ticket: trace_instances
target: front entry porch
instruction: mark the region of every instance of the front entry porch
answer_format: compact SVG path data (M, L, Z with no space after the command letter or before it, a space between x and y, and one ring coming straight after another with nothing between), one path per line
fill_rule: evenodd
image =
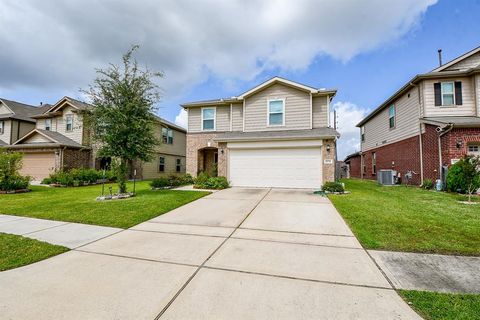
M200 172L205 172L212 176L218 176L218 148L212 147L208 147L198 150L198 156L197 154L198 159L197 164L197 174L202 173Z

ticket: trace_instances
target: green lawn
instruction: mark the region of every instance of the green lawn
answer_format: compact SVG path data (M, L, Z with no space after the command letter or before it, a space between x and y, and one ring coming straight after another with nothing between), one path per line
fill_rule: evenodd
M4 271L36 262L67 251L70 249L64 247L47 243L32 239L22 237L22 236L0 233L0 271Z
M150 219L209 194L208 192L163 190L151 191L148 181L143 181L136 184L137 196L128 199L98 202L94 199L101 194L101 185L70 188L52 188L35 186L31 187L32 192L22 194L0 195L0 213L63 221L91 224L114 227L127 228ZM127 187L132 191L132 182ZM118 188L113 184L114 192Z
M346 195L330 195L329 197L364 246L369 249L380 249L398 251L467 255L480 255L480 205L469 205L458 203L459 195L424 190L416 187L394 186L380 186L375 182L355 179L345 180L346 189L352 192Z
M468 294L452 294L418 291L408 291L400 290L399 293L421 316L427 320L454 320L469 320L480 319L480 295Z

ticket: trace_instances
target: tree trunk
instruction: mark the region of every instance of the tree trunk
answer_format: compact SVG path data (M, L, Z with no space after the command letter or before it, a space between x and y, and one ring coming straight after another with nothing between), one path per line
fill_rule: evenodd
M122 158L119 165L117 169L117 183L119 190L119 194L126 193L127 191L127 184L126 186L128 172L127 171L128 167L127 164L127 160Z

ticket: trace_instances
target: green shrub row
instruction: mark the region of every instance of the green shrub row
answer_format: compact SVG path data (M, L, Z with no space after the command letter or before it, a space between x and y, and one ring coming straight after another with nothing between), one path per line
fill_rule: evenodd
M176 187L184 185L192 184L194 183L194 179L193 178L190 174L180 175L172 175L174 174L167 176L154 179L149 185L153 188L161 188Z
M21 153L13 152L9 152L4 149L0 149L0 191L13 191L23 189L27 189L29 185L30 177L25 177L20 175L19 172L22 166L22 160L23 156Z
M99 170L83 168L79 168L77 169L72 169L68 171L63 171L63 170L52 173L48 178L43 179L42 184L58 184L64 186L76 186L95 183L98 181L103 179L103 171ZM105 179L108 181L115 181L115 175L113 171L105 171Z
M224 189L229 187L229 183L227 179L224 177L211 176L207 173L203 172L198 175L198 176L195 181L195 183L194 187L200 189Z
M335 192L342 193L344 192L344 188L342 183L336 182L325 182L323 186L322 185L322 190L328 192Z

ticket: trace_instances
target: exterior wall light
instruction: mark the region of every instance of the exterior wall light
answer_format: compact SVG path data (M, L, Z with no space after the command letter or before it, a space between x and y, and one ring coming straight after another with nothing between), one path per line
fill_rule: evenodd
M463 144L462 140L458 139L457 139L456 143L456 147L457 149L461 149Z
M327 144L326 147L326 151L329 152L330 152L331 148L330 144Z

